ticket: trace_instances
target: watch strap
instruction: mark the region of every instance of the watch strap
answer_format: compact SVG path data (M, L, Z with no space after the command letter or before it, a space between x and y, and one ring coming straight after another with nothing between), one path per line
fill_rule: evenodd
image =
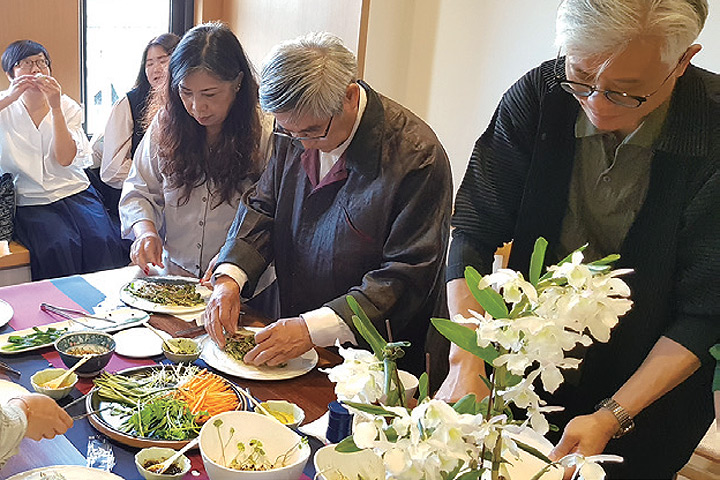
M635 425L633 419L625 409L612 398L607 398L598 403L596 410L603 408L611 412L615 417L620 426L613 436L613 438L619 438L633 430Z

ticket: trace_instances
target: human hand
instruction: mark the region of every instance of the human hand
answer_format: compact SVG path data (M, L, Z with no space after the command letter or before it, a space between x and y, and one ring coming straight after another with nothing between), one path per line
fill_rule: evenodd
M162 242L158 234L154 232L145 232L135 239L131 246L130 253L130 258L133 263L139 266L147 276L149 272L148 264L162 268L164 268L162 260Z
M609 441L618 429L619 425L614 415L603 407L593 413L573 418L566 426L560 441L548 456L551 460L556 461L571 453L578 453L586 457L592 455L601 454ZM574 469L567 469L565 473L566 479L571 477Z
M480 376L485 376L485 364L483 360L451 343L449 358L450 365L448 375L436 393L434 398L450 403L456 402L466 395L471 393L475 394L478 400L487 397L490 392L487 386Z
M211 278L219 257L220 253L217 253L210 261L208 267L203 276L200 280L200 284L212 289L213 287L211 283Z
M37 441L45 438L49 439L65 433L73 424L72 418L49 397L41 394L27 394L10 400L10 403L14 403L25 412L28 426L24 436Z
M305 321L300 317L293 317L278 320L257 333L255 337L257 345L245 355L244 362L258 366L262 365L277 366L301 355L313 348L313 344Z
M240 299L240 287L230 276L222 275L217 278L212 294L208 301L207 307L203 313L202 318L205 328L209 335L221 349L225 347L225 331L229 335L233 335L237 331L238 319L240 315L242 305Z
M9 92L6 98L8 98L13 102L19 99L20 97L27 89L35 87L34 81L35 79L35 75L21 75L15 77L11 82L8 91Z
M50 108L55 109L61 107L61 98L62 90L60 85L53 76L37 74L34 78L34 85L43 93Z

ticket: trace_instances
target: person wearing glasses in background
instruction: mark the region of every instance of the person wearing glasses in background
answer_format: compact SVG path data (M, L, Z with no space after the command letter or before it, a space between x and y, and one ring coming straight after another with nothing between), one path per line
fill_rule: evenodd
M123 183L127 177L132 163L133 156L144 135L147 125L152 120L152 116L146 117L146 107L152 103L152 95L161 94L165 83L170 56L180 39L176 34L164 33L152 39L146 46L143 52L141 64L134 87L113 106L104 131L103 151L99 177L109 187L103 192L109 211L114 217L118 217L118 205Z
M83 168L89 165L87 138L82 127L83 116L81 106L62 93L61 86L51 74L51 61L45 46L30 40L20 40L10 44L2 55L2 67L10 82L10 88L0 93L0 170L11 173L15 178L17 206L14 228L16 237L30 252L32 280L36 280L89 272L121 266L127 263L119 233L113 226L95 189L91 186Z
M236 332L241 299L251 292L265 266L274 259L280 298L280 318L255 335L257 346L244 357L247 363L277 365L319 346L362 341L351 321L352 314L345 297L350 294L358 301L380 332L386 332L385 320L389 318L394 339L413 342L399 365L418 374L424 367L424 343L430 318L444 310L443 281L451 203L451 173L446 153L432 130L409 110L383 96L358 79L356 58L338 38L328 33L313 33L276 46L263 68L260 85L260 105L275 116L274 152L266 171L244 199L248 210L240 212L221 252L213 277L215 286L204 315L206 330L221 347L225 344L225 336Z
M564 55L529 72L505 93L487 130L477 141L456 200L448 272L449 307L452 315L478 309L462 277L467 264L489 274L495 248L513 239L510 267L527 273L534 241L541 235L549 241L548 264L554 263L587 242L586 259L591 262L613 252L622 254L617 266L635 269L626 279L632 289L633 310L619 321L608 343L592 345L586 352L578 373L570 376L547 404L565 406L565 412L547 418L565 429L551 459L576 451L588 456L603 452L623 455L623 464L605 464L610 478L670 478L685 464L712 420L711 386L713 363L708 351L720 336L720 249L720 171L720 76L689 64L702 47L694 43L708 15L706 0L565 0L558 9L556 42ZM470 392L485 396L487 389L478 374L485 374L483 363L460 349L451 349L449 375L436 396L453 401Z

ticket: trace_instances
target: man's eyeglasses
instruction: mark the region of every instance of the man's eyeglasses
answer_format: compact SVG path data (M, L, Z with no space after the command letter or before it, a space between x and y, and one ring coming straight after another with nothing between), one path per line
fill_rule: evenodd
M305 141L320 140L326 138L329 132L334 116L333 114L330 119L324 132L322 135L308 136L296 136L286 130L278 124L276 119L274 120L273 129L273 134L288 138L292 140L301 141Z
M31 60L26 58L16 62L14 66L23 69L27 70L32 69L33 66L36 66L41 69L49 67L49 62L47 59L43 58L35 60Z
M596 92L604 95L606 99L614 104L624 107L631 108L638 108L652 96L657 93L670 78L677 68L679 64L674 67L656 90L646 95L640 96L631 95L625 92L610 90L602 90L595 86L568 80L558 72L558 66L560 58L559 54L555 61L554 70L556 79L563 90L577 97L586 98L590 97Z

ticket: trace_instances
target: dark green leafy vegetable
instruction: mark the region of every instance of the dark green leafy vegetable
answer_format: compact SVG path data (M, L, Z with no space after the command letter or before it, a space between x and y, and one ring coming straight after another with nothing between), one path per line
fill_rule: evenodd
M2 347L2 351L17 351L32 347L42 346L51 344L58 338L68 331L68 328L58 329L53 327L49 327L44 331L37 327L33 327L33 333L26 335L12 335L8 337L8 344Z
M196 285L193 283L173 283L155 282L139 279L128 284L124 289L131 294L139 298L145 299L156 304L171 306L182 306L189 307L199 305L205 302L201 295L196 290Z

